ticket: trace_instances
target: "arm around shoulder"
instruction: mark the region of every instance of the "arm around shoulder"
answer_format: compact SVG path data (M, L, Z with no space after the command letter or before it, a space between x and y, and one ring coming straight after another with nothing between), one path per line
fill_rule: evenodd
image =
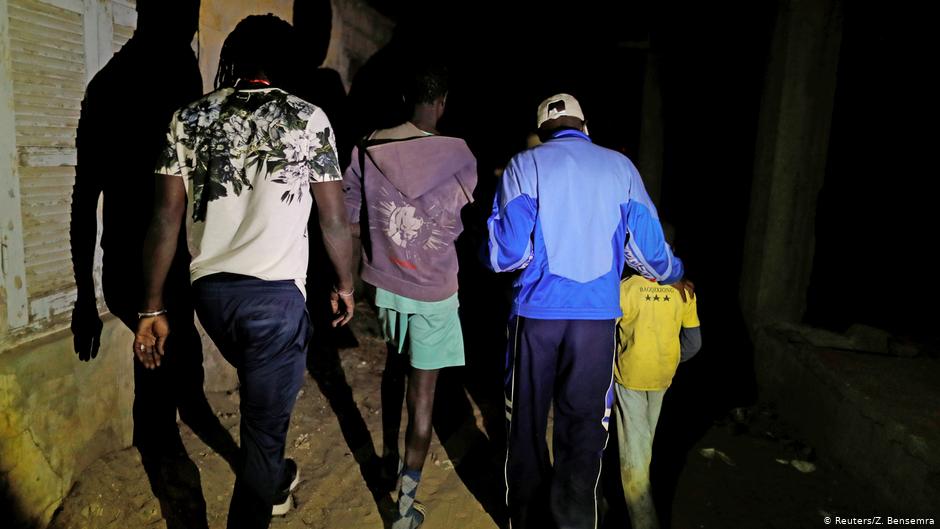
M532 258L532 238L537 218L536 189L531 183L534 179L534 175L529 174L527 169L523 168L518 156L512 160L501 178L494 201L492 213L487 222L489 233L488 247L489 251L489 264L492 270L499 272L513 271L525 267Z

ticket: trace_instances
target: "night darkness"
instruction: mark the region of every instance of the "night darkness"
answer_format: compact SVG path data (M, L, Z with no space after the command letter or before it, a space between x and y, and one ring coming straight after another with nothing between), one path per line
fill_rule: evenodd
M570 4L551 8L537 2L510 10L500 3L474 2L439 11L431 1L410 11L393 13L400 21L392 42L363 66L353 83L349 98L358 132L390 125L406 119L396 94L387 89L414 58L432 55L447 62L452 71L452 84L443 131L466 139L480 161L480 183L477 194L482 216L488 215L496 180L491 171L505 164L512 155L524 148L526 135L534 129L534 110L540 100L556 92L572 92L582 103L594 141L637 160L646 44L663 56L664 170L660 215L677 227L676 247L703 297L702 318L709 323L706 351L696 368L703 373L688 377L712 387L706 394L694 398L702 424L727 407L749 403L755 398L749 344L737 297L761 92L774 14L772 5L744 2L717 7L688 2L681 9L617 2Z
M348 166L353 145L374 130L398 125L412 116L403 99L404 86L416 66L431 63L447 65L450 77L446 111L439 127L440 133L465 139L478 163L479 182L474 193L475 202L462 210L464 230L456 245L460 263L460 315L466 352L466 367L442 370L434 399L433 424L439 457L447 457L450 468L435 459L436 472L455 471L463 494L480 504L470 506L488 523L507 525L503 476L506 450L504 376L512 275L491 273L480 258L488 239L486 217L490 215L500 173L512 156L526 148L527 136L534 131L537 104L548 96L562 92L574 95L582 105L593 142L627 155L644 174L643 149L654 143L662 150L656 161L661 170L657 207L661 219L675 227L674 250L685 263L686 277L695 283L703 340L702 353L680 366L665 397L655 439L651 469L653 495L663 527L682 527L690 520L715 521L741 520L743 514L735 511L757 506L753 517L768 516L759 527L788 527L819 518L815 509L836 504L848 509L908 506L901 491L892 496L891 488L901 481L926 496L940 494L940 456L935 441L940 438L940 400L936 382L940 343L937 338L933 257L936 237L936 135L938 87L936 81L937 20L928 2L872 0L732 0L713 2L683 0L668 2L616 0L563 2L528 0L492 0L414 1L378 0L349 1L301 0L279 4L293 10L293 23L297 31L296 73L279 86L325 109L337 138L341 165ZM339 484L336 495L349 493L353 486L369 490L376 505L366 502L371 514L385 515L375 484L382 453L378 442L373 447L377 421L386 415L385 388L379 388L383 362L387 371L396 360L385 357L384 342L379 356L369 349L370 340L380 344L374 321L334 331L315 322L331 320L334 315L326 302L318 306L310 300L326 300L335 287L332 264L323 245L311 244L307 291L307 311L315 329L307 358L307 404L314 400L338 433L312 441L323 476L354 468L335 464L335 460L354 461L364 480ZM105 163L123 167L109 182L126 195L122 201L126 218L144 211L133 202L151 191L121 183L136 162L149 177L151 164L141 162L137 138L149 138L150 143L162 143L165 132L163 116L151 116L139 109L134 126L125 126L122 138L113 138L113 120L123 119L125 109L141 103L157 114L159 99L176 109L178 101L170 101L170 90L152 81L154 66L132 57L146 46L148 57L160 57L167 71L177 66L194 88L200 84L198 58L189 56L188 39L175 52L185 54L185 61L173 59L162 34L156 41L151 29L148 43L128 46L85 89L81 115L89 123L86 113L101 113L103 126L90 133L75 125L79 139L75 153L95 143L112 146ZM778 212L790 213L812 203L814 218L800 226L805 237L798 240L767 236L776 246L792 247L795 255L812 247L812 259L802 259L808 274L793 290L807 295L798 316L755 322L757 310L745 300L755 260L753 229L755 218L768 224L797 221ZM798 33L789 13L820 13L813 9L821 4L833 9L819 18L837 21L839 50L834 59L834 92L818 93L820 84L804 79L784 79L776 86L774 74L780 71L808 72L813 68L775 69L779 56L791 57L776 47L782 27ZM345 32L355 25L342 18L359 16L364 4L375 9L362 17L388 18L394 25L391 40L366 60L352 59L345 80L338 71L322 67L339 20ZM832 117L825 145L813 145L824 162L824 169L811 176L799 155L779 160L762 158L767 152L791 154L804 145L779 147L763 127L765 117L784 105L782 93L806 106L791 105L777 121L805 132L821 120L806 109L823 108ZM791 492L803 483L783 492L780 504L792 511L775 521L776 505L773 476L747 456L757 454L774 471L773 457L763 457L778 449L820 464L813 491ZM600 481L601 529L629 526L618 469L616 430L612 428ZM788 325L810 334L845 337L858 325L874 328L875 334L916 350L913 354L858 348L799 341L779 328ZM196 513L200 526L206 521L208 497L201 498L200 470L209 484L213 478L200 466L194 482L181 470L178 477L193 493L176 491L177 498L151 483L153 494L170 513L172 501L203 500ZM659 75L655 89L661 97L661 140L644 144L650 114L644 110L649 57L656 57ZM21 488L0 460L0 519L12 519L15 527L32 528L33 520L18 520ZM728 470L722 463L698 457L703 443L717 440L762 446L763 452L738 450L739 466ZM0 373L26 388L33 387L36 369L10 354L0 357ZM226 394L225 404L236 403L230 413L211 409L203 393L199 397L212 421L238 421L238 389ZM113 239L137 240L143 222L120 222L108 229ZM778 186L802 192L820 183L818 197L806 193L760 194L760 182L769 180ZM860 447L877 445L913 455L899 463ZM90 488L81 491L79 476L104 451L98 451L74 473L68 465L69 486L87 495ZM797 349L810 360L786 373L791 364L775 359ZM48 7L66 0L41 0L37 18L58 23ZM786 196L774 204L777 215L763 211L756 196ZM381 374L367 384L350 367L352 362ZM862 483L892 465L899 470L883 483ZM729 511L720 513L702 499L723 495ZM723 492L714 480L722 469L728 483L743 485ZM343 455L328 463L323 447L335 443ZM356 293L359 307L356 318L371 318L359 289ZM783 355L767 346L767 336L777 331ZM315 208L309 225L311 241L320 241ZM73 361L72 336L62 326L59 338L68 342L68 361ZM38 399L25 413L54 414ZM151 463L146 470L150 479L172 471ZM786 507L812 495L821 498L814 506ZM71 388L47 399L55 405L72 397ZM767 395L766 380L778 381L783 393ZM87 102L111 100L113 108L103 112ZM761 180L761 171L769 166L779 170L774 179ZM826 63L799 51L791 55L809 63ZM29 10L10 1L11 13L20 17ZM320 494L312 484L321 478L308 478L306 496ZM915 485L905 482L914 473L904 463L921 472ZM751 488L755 493L739 501L734 493ZM179 6L189 6L196 17L194 0L180 0ZM65 110L56 119L69 119L78 109ZM82 176L82 155L75 155L78 167L76 180ZM452 453L453 444L468 446L465 453ZM15 342L19 355L33 344ZM125 321L135 324L130 300ZM323 417L310 412L305 426ZM779 376L767 375L768 367L780 367ZM379 405L364 404L366 392ZM841 392L857 391L854 402ZM788 266L801 259L784 259L777 260ZM97 226L88 225L88 234L100 233ZM174 442L182 440L172 423ZM818 433L829 444L830 453L817 437ZM224 447L234 453L230 436ZM839 452L845 445L859 452ZM111 268L133 269L136 260L125 266ZM105 301L99 298L90 315ZM149 4L141 0L124 7ZM56 524L55 516L49 528L68 526ZM101 313L107 329L110 317ZM207 360L206 369L219 367ZM373 451L365 458L363 446ZM567 212L576 219L581 211ZM202 388L208 377L195 383ZM0 435L0 450L7 443ZM754 426L741 417L754 418ZM362 39L372 47L376 40ZM866 418L853 424L856 415ZM846 438L835 438L836 430ZM793 471L784 460L785 471ZM37 448L47 449L34 439ZM0 320L6 331L8 321ZM791 136L791 144L801 143Z
M498 2L461 3L443 11L430 1L408 11L394 9L389 1L374 3L400 21L393 42L364 66L350 93L360 131L401 122L394 99L363 96L371 76L390 78L411 58L432 52L446 59L453 73L445 132L466 138L481 164L480 202L488 209L497 179L486 177L524 147L525 136L532 130L533 110L542 97L565 90L581 100L595 142L638 158L646 44L662 55L664 154L660 216L677 228L676 248L702 297L701 314L706 338L702 356L679 371L667 398L658 432L653 467L661 502L668 502L688 450L715 419L734 407L753 404L757 397L753 351L738 296L760 114L777 6L766 2L673 3L587 2L548 6L534 1L512 8ZM804 321L839 332L858 322L935 344L928 331L935 311L930 309L930 289L915 286L932 274L922 264L932 244L930 212L934 171L924 125L933 122L935 96L929 91L927 50L935 41L925 26L924 7L914 3L846 2L825 178L816 211L815 256Z
M414 2L409 10L392 2L376 0L371 4L399 21L394 41L367 63L350 92L358 131L399 121L403 112L385 83L380 95L362 96L370 76L389 79L414 57L434 55L452 67L452 87L445 127L448 133L466 138L484 167L497 167L524 147L525 135L532 130L533 108L547 95L566 90L581 100L595 141L637 160L645 51L635 45L646 42L663 56L664 168L661 216L677 226L678 249L706 293L717 287L735 289L737 285L754 162L755 138L776 7L764 2L675 3L619 2L546 3L456 2L444 9L435 2ZM885 3L846 2L826 178L818 206L815 268L807 316L813 323L840 329L856 321L914 334L931 319L917 300L885 310L893 295L863 287L878 272L917 282L923 275L916 256L926 250L930 183L929 130L922 130L936 113L927 50L936 43L925 27L926 13L916 2Z

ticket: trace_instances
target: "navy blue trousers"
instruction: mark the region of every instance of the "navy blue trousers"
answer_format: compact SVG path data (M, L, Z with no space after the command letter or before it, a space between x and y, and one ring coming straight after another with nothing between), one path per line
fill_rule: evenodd
M274 497L285 481L284 451L290 416L303 381L310 326L303 296L293 281L269 281L231 274L215 274L195 281L196 312L202 324L226 360L237 369L240 386L240 455L233 494L228 515L228 529L252 529L269 527Z
M557 527L561 529L594 529L598 526L597 491L602 455L608 439L608 426L613 398L612 376L615 320L546 320L515 317L510 320L505 384L508 442L506 465L507 504L513 529ZM554 404L553 429L553 466L549 456L546 435L549 409Z

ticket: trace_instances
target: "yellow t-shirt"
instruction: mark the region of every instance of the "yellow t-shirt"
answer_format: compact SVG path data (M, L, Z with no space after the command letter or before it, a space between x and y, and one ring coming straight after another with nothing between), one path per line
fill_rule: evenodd
M684 304L679 292L674 287L659 285L640 276L633 276L621 282L620 301L623 315L617 324L617 347L618 353L614 371L616 382L630 389L648 391L663 390L669 387L680 359L680 343L679 336L681 328L694 328L700 325L695 297Z

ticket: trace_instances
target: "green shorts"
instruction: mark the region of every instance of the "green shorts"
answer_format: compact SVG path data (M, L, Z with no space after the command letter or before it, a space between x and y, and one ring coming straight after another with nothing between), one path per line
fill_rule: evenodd
M416 369L431 370L465 365L465 358L462 331L458 313L457 293L445 300L436 302L424 302L404 297L378 288L376 294L376 304L378 311L378 318L385 340L398 348L398 353L407 352L410 356L410 365Z

